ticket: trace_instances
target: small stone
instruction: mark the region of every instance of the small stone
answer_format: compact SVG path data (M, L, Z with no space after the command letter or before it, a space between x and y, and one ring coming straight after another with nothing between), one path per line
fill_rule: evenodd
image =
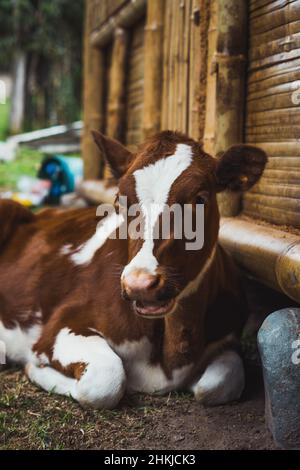
M265 407L267 425L272 433L275 441L279 446L285 449L300 449L300 308L289 308L277 311L268 316L260 328L258 335L258 346L262 361L266 402Z
M179 442L184 440L185 438L185 436L183 435L178 435L173 438L174 442Z

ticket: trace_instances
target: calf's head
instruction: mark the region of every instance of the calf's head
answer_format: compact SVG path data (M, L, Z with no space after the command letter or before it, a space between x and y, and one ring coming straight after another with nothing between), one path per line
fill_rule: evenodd
M248 145L234 145L217 159L205 153L197 142L178 132L166 131L159 133L140 146L136 154L133 154L119 143L95 131L93 135L96 142L104 152L113 174L118 181L119 192L116 201L116 206L122 201L127 200L127 209L135 204L139 205L143 220L142 237L137 238L128 233L128 260L121 274L121 285L124 298L132 302L136 313L148 318L157 318L172 312L189 287L191 282L201 278L213 258L217 242L219 225L219 215L216 197L216 193L227 188L234 191L245 191L258 181L264 169L267 159L266 155L261 149ZM167 237L163 236L161 226L164 220L165 207L181 207L181 236L176 235L176 222L174 212L170 211L170 229ZM204 244L196 249L187 249L189 241L185 232L186 213L195 233L199 230L203 230ZM197 217L201 214L200 227Z

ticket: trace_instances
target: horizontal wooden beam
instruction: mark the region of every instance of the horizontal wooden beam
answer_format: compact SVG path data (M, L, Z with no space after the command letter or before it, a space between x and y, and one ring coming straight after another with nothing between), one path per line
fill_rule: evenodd
M282 292L297 302L300 302L300 235L277 229L266 224L260 224L237 217L225 217L221 219L220 236L220 240L222 245L230 252L237 263L248 273L258 280L267 285Z
M113 40L114 32L116 28L129 28L142 18L146 12L147 4L147 0L130 0L130 2L126 5L114 15L108 19L109 20L98 29L92 32L90 37L90 41L92 46L100 48L104 47L108 44Z

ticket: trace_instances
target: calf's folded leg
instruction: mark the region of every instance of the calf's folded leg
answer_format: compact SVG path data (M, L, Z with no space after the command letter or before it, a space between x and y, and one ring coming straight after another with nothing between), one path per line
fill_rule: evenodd
M239 354L232 350L227 350L218 356L209 364L201 377L191 388L191 390L194 394L196 399L204 405L211 406L223 404L239 399L243 391L245 383L244 366L241 358Z
M96 335L90 336L75 335L69 328L63 328L57 335L53 348L53 354L49 365L38 367L32 364L27 364L26 371L28 378L43 389L72 397L83 406L100 409L110 409L116 406L124 394L126 385L126 378L124 368L121 360L110 347L104 338Z

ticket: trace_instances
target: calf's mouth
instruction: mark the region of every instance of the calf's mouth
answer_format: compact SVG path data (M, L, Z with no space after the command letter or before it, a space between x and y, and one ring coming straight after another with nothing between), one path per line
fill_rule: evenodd
M172 312L175 306L175 302L176 302L175 298L162 301L149 302L138 300L134 301L133 304L134 309L137 314L145 318L158 318L163 317L168 314Z

